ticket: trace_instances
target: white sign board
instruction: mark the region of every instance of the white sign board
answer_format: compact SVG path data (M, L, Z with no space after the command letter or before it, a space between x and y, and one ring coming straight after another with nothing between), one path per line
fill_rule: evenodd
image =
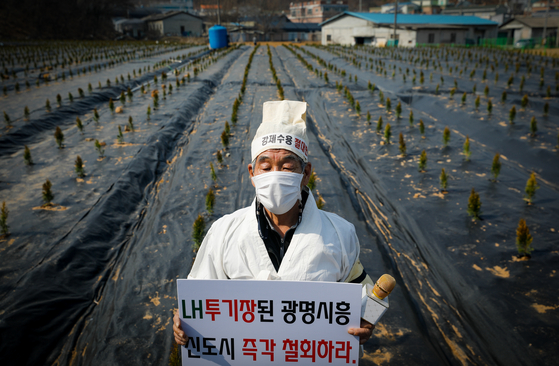
M211 280L177 279L179 310L183 329L189 338L186 346L181 347L183 365L280 365L293 362L302 365L329 364L333 365L358 364L359 354L359 338L347 333L347 329L360 327L361 301L361 284L322 282L231 280Z

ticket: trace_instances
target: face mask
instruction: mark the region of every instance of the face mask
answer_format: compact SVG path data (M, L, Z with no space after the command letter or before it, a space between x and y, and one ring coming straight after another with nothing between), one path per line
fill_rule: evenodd
M301 182L304 174L281 172L274 171L265 173L251 177L256 189L256 195L259 201L271 212L277 215L283 214L290 210L295 204L298 199L301 199Z

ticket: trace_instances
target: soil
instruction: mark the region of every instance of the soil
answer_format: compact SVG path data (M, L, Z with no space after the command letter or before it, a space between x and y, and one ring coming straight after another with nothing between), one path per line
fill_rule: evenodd
M287 99L308 102L309 152L317 178L315 193L323 198L325 210L337 213L354 224L361 244L361 261L373 280L388 272L397 279L397 287L390 296L390 307L366 345L362 365L531 365L554 364L559 352L559 300L557 296L559 253L559 179L557 142L559 109L554 92L549 100L539 88L539 68L526 81L523 94L518 90L519 73L511 89L506 86L509 73L497 65L501 78L495 84L493 72L482 82L480 69L473 78L411 64L408 58L397 59L381 52L371 55L367 49L344 49L351 59L340 56L340 49L325 49L309 45L293 49L318 71L310 72L287 47L271 45L273 63ZM192 225L199 214L204 214L207 229L218 218L250 204L255 196L246 171L250 158L250 143L262 118L262 103L279 98L264 44L254 55L236 125L230 123L232 105L239 92L252 46L244 45L219 58L189 82L176 89L174 74L168 73L173 90L147 120L146 109L153 104L149 93L140 94L139 85L153 79L158 70L135 82L133 101L125 101L123 114L110 113L108 98L115 100L126 85L112 86L49 114L37 106L29 122L19 119L0 138L0 201L7 201L11 236L0 240L0 357L9 364L114 365L167 364L173 342L171 317L177 305L175 279L188 276L193 257ZM403 69L425 70L425 84L407 82L364 67L369 57ZM517 258L515 231L520 218L525 218L533 238L531 258ZM61 92L52 84L29 92L27 98L0 100L1 107L21 111L32 100ZM66 211L40 209L42 183L50 178L55 202ZM468 198L472 187L481 195L483 220L472 220L467 213ZM536 172L539 188L530 206L523 199L524 188L532 170ZM392 126L392 144L383 144L384 136L375 132L379 115ZM336 81L348 87L362 108L359 115L335 85ZM358 78L357 83L326 68L303 49ZM491 160L498 151L503 166L496 182L491 181ZM205 195L212 186L217 198L212 215L205 212ZM117 143L118 126L126 126L131 115L136 131L124 133L124 144ZM83 158L86 177L77 180L73 165L77 155ZM53 134L56 125L63 129L65 149L57 149ZM490 115L485 111L484 85L489 85L494 108ZM220 137L227 120L231 125L229 147L223 148ZM439 177L442 167L449 177L445 194L440 192ZM395 139L402 131L408 152L402 157ZM30 147L34 165L23 164L23 145ZM467 161L461 149L467 135L470 139L472 155ZM537 137L530 137L529 121L533 115L538 119ZM426 170L418 172L418 162L422 149L428 157ZM379 99L379 90L393 101L390 113ZM104 159L95 149L93 140L106 141ZM514 104L518 110L514 125L509 123L507 113ZM478 111L474 105L474 83L483 102ZM546 68L546 83L552 83L557 67ZM527 92L531 100L527 108L520 109L520 98ZM452 133L446 148L441 136L446 125ZM403 118L397 119L393 109L401 101ZM74 124L77 114L84 124L83 135ZM459 87L453 99L449 95L455 78ZM185 67L192 59L170 65L171 69ZM217 182L211 181L210 162L216 168ZM545 101L551 106L548 117L541 115ZM223 166L216 162L218 149L224 157ZM99 111L100 122L93 121L93 107ZM417 126L421 118L425 124L424 137ZM361 68L350 60L364 56ZM329 82L318 76L319 71L328 72ZM501 104L500 95L506 89L508 99ZM415 118L413 126L407 120L411 109ZM135 67L122 65L119 75ZM468 99L463 106L459 99L465 91ZM492 50L473 50L492 57ZM185 50L159 56L172 58ZM368 81L377 86L373 93L368 89ZM436 94L441 75L446 79ZM103 80L114 76L94 75ZM450 66L461 65L451 58ZM192 58L208 58L204 53Z

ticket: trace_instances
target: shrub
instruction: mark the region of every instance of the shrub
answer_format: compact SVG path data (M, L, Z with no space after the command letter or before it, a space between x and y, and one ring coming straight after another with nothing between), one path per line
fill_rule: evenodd
M516 244L518 252L520 257L531 257L530 253L534 250L531 246L533 239L526 224L525 219L520 219L518 226L516 230Z
M210 189L207 194L206 197L206 208L207 210L210 214L213 213L213 209L215 201L215 195L213 190L211 189Z
M475 188L472 188L471 193L469 197L467 209L468 215L473 217L473 219L477 219L478 220L480 219L481 211L481 205L482 205L479 194L475 192Z
M380 133L382 130L383 125L383 121L382 116L380 116L377 122L376 131L378 133Z
M83 124L80 118L78 117L76 117L76 125L79 131L83 134Z
M419 171L421 172L425 171L427 163L427 156L425 150L422 150L422 152L420 156L418 167Z
M536 176L534 172L532 172L529 179L528 180L525 189L526 196L525 194L525 200L530 204L532 203L533 195L534 197L536 190L540 188L539 187L537 183Z
M443 142L445 147L447 146L450 139L450 131L448 127L449 126L446 126L443 132Z
M419 129L422 136L423 136L425 131L425 127L424 123L421 118L419 122Z
M3 237L7 237L9 234L9 227L7 223L8 218L9 214L9 211L6 206L6 202L4 200L0 212L0 224L1 232Z
M534 137L536 136L537 128L537 122L535 117L532 117L530 122L530 126L531 136Z
M516 110L515 106L512 106L512 107L509 112L509 120L512 125L514 122L514 121L516 114Z
M63 148L64 135L59 126L57 126L55 130L54 137L59 149L62 148Z
M94 145L95 143L95 149L96 149L98 153L100 158L103 158L104 154L104 151L103 146L99 141L98 139L95 139Z
M82 158L78 155L75 161L75 170L78 176L79 177L81 178L85 176L85 171L84 171Z
M470 146L469 136L466 136L466 139L463 146L463 150L465 157L466 155L466 160L469 161L471 155Z
M205 227L205 223L204 219L202 215L198 215L197 219L195 221L194 220L192 237L194 241L193 250L195 252L197 252L201 245L203 240Z
M446 192L448 181L447 183L448 178L444 168L441 170L440 181L441 192Z
M390 144L391 132L391 127L390 123L387 123L384 133L385 141L386 144Z
M211 177L212 181L216 182L217 178L217 177L214 167L213 163L210 163Z
M48 178L44 184L43 183L42 190L42 197L44 202L45 202L43 206L49 206L53 204L51 203L55 196L54 195L51 190L52 186L52 184Z
M405 157L406 155L406 146L403 135L400 131L399 138L399 149L400 151L402 156Z
M497 178L500 173L501 165L500 158L500 154L498 153L496 153L493 159L491 171L494 177L493 181L496 182L497 180Z

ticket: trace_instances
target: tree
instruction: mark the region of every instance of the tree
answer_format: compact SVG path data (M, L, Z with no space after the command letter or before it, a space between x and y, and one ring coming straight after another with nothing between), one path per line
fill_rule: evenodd
M480 220L481 210L481 205L482 205L479 194L475 192L475 188L472 188L471 193L469 197L467 209L468 214L474 218L472 219L475 219Z
M390 123L387 123L384 133L385 141L386 144L390 144L391 132L391 127Z
M466 136L466 139L463 146L463 150L464 154L466 157L466 161L469 161L471 154L470 147L470 143L469 136Z
M192 236L194 241L193 250L195 252L197 252L203 240L205 227L205 223L204 219L202 215L198 215L197 219L194 221L193 228Z
M206 208L207 210L210 214L213 213L213 209L215 201L215 195L213 190L211 189L210 189L207 194L206 197Z
M405 157L406 155L406 144L404 140L403 134L400 131L399 138L399 149L402 156Z
M444 168L441 170L440 181L441 192L446 192L447 184L448 184L447 181L448 180L447 175Z
M83 166L83 162L82 158L78 155L75 161L75 170L79 178L83 178L85 175L84 167Z
M23 156L25 164L28 165L33 165L33 163L30 150L27 145L24 145L24 152Z
M418 168L420 172L424 172L426 168L427 162L427 156L425 150L422 150L419 160Z
M59 126L57 126L55 130L54 136L59 149L63 148L64 135Z
M6 206L6 202L4 200L0 212L0 227L2 235L4 238L8 236L9 236L9 227L7 223L9 212L9 211Z
M492 164L491 173L492 173L494 177L493 182L497 182L497 178L500 173L501 165L500 158L500 154L498 153L496 153L493 160Z
M516 230L516 243L518 252L520 257L526 257L530 258L531 257L530 253L534 250L531 246L533 239L527 226L525 219L520 219L518 226Z
M450 131L448 127L449 126L446 126L443 132L443 142L445 147L447 146L450 139Z
M45 202L43 206L51 206L52 204L52 200L54 199L54 195L51 190L52 186L52 184L48 178L44 184L43 183L42 190L42 197L44 202Z
M532 172L530 177L527 182L525 189L525 194L526 192L525 199L529 205L530 204L531 204L536 191L539 187L537 183L535 172Z

